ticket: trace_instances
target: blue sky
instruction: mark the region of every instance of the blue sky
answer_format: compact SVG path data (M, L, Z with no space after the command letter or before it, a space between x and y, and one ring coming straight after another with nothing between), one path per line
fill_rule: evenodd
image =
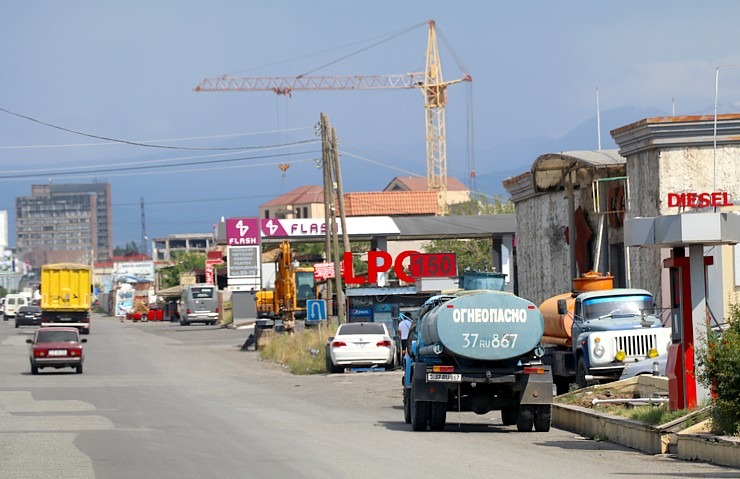
M327 114L339 137L345 191L382 190L395 175L426 175L423 98L418 91L295 92L291 98L263 92L193 92L201 79L225 74L257 76L397 74L423 70L427 37L425 22L433 18L454 53L440 40L445 80L463 75L456 57L473 78L471 87L462 84L450 86L447 120L449 174L466 183L470 164L467 137L473 128L475 172L499 179L527 170L537 155L502 154L502 145L545 137L558 149L558 140L585 123L593 122L593 134L577 149L596 149L596 87L602 112L626 107L639 113L713 114L715 69L720 65L740 65L737 27L740 3L731 1L466 1L313 1L250 2L36 0L5 2L0 20L2 83L0 107L45 123L96 136L152 144L195 148L258 147L315 140L314 128L322 111ZM140 200L144 197L147 234L152 237L173 233L208 232L221 217L256 216L258 205L299 186L323 181L314 160L320 156L317 142L250 151L164 149L115 143L68 132L0 111L0 209L8 209L13 237L14 197L30 194L31 183L103 180L112 183L115 243L120 244L141 238ZM740 66L720 67L719 113L740 111ZM613 147L607 131L622 124L602 125L602 146ZM103 172L98 170L134 166L143 169ZM235 161L206 165L200 163L221 159ZM284 176L276 164L291 164ZM489 188L485 194L500 194L502 189ZM163 163L167 168L146 168Z

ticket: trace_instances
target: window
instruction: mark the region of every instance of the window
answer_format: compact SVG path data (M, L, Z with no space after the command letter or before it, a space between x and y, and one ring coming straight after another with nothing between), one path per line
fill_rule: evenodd
M384 335L386 332L383 324L379 323L348 323L341 325L336 334L339 335L370 334L379 334Z
M58 330L56 331L42 331L38 332L36 341L37 343L58 342L78 342L78 336L76 331L64 331Z
M213 297L214 287L192 287L191 290L192 297L195 299L209 299Z

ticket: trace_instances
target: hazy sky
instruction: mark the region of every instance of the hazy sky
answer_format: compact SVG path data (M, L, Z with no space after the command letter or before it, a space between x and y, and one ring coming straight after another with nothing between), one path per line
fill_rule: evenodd
M719 95L720 113L740 111L740 33L740 2L667 0L575 1L297 1L166 1L37 0L4 2L0 18L1 108L30 118L0 112L0 209L8 209L14 245L15 196L29 195L31 183L111 181L115 244L141 239L140 200L144 198L147 235L154 237L172 233L207 232L223 216L256 216L258 205L304 184L322 184L321 172L314 165L321 152L314 129L322 111L327 114L339 137L345 191L381 190L396 175L425 175L424 111L422 94L415 90L296 92L290 98L265 92L193 92L203 78L224 75L262 76L399 74L423 70L427 38L426 21L433 18L438 24L445 80L460 78L466 70L474 82L450 86L447 120L449 174L465 182L469 171L467 139L473 130L475 170L479 175L528 168L535 157L520 165L488 153L499 144L536 137L558 137L595 118L597 86L601 111L625 107L688 114L713 113L716 67L720 67ZM151 146L123 144L68 132L53 126L105 138L145 143ZM592 142L579 149L597 149L597 134ZM283 176L278 167L279 162L291 165ZM154 148L150 145L198 148L190 149ZM249 147L238 151L211 148Z

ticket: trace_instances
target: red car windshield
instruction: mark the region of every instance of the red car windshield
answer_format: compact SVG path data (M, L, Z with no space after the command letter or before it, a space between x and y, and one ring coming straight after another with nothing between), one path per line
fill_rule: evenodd
M36 339L36 343L61 342L78 342L78 334L74 331L64 331L58 330L56 331L38 331Z

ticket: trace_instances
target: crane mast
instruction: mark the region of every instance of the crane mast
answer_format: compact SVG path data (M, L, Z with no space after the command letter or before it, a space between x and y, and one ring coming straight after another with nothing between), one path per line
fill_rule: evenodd
M424 96L425 106L426 154L427 166L427 189L438 192L438 201L443 212L447 212L447 169L445 108L447 101L447 87L455 83L472 81L472 77L466 73L461 78L445 82L443 78L437 39L435 20L429 20L425 71L421 73L413 73L389 75L267 77L237 77L223 76L204 79L195 87L195 91L270 91L280 95L290 95L297 90L361 90L384 89L419 89Z

